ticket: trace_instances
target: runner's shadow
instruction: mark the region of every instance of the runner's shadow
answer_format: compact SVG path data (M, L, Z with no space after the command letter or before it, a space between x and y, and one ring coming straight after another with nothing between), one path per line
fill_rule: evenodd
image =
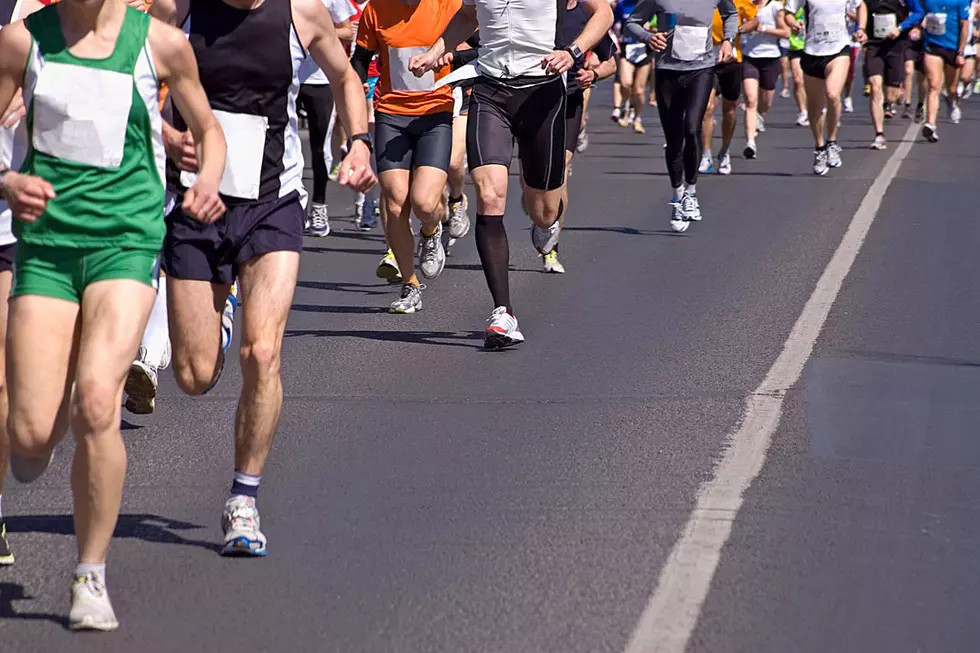
M375 341L433 345L479 349L483 348L482 331L454 332L420 331L386 331L342 330L306 330L299 329L285 331L285 337L299 337L303 336L322 337L350 337Z
M340 306L324 306L300 304L295 304L291 306L291 310L301 312L327 313L344 314L368 314L389 313L388 309L381 307Z
M447 269L483 272L483 267L479 264L449 264L447 263L445 267ZM517 268L510 265L509 270L511 272L534 273L543 273L543 270L537 269Z
M0 583L0 620L51 621L66 629L70 626L67 616L47 613L18 611L14 606L13 601L32 600L36 597L28 595L23 585L12 583Z
M383 282L370 284L329 282L310 281L300 280L297 284L298 288L312 289L363 294L364 295L386 295L390 294L389 284Z
M215 542L186 538L174 532L196 530L205 528L195 524L150 514L120 514L113 537L127 539L137 539L148 543L193 546L217 553L223 548ZM6 517L7 528L10 533L43 533L61 535L74 535L74 529L72 515L26 515Z

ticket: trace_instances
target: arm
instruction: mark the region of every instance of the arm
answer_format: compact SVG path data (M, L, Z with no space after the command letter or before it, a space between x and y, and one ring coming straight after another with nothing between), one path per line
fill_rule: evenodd
M723 38L732 43L737 36L739 24L739 17L738 12L733 0L719 0L717 8L723 22Z
M865 2L862 0L857 7L855 19L856 23L855 38L858 43L865 43L868 39L866 31L868 16L867 8Z
M200 162L198 176L194 186L185 193L182 207L198 220L207 223L217 220L224 212L225 208L219 197L219 187L226 160L226 141L222 130L212 112L199 78L197 63L190 45L182 32L159 21L152 21L149 36L154 55L156 69L160 80L168 85L175 105L186 122L198 151L197 158Z
M344 43L348 43L352 42L354 35L353 27L351 21L348 19L334 26L337 37Z
M902 31L908 31L920 25L925 17L925 12L919 0L905 0L910 12L908 17L899 26Z
M637 5L634 11L629 17L623 27L623 31L630 37L641 42L647 42L651 40L652 33L646 29L646 25L652 20L656 12L657 6L655 0L642 0Z
M785 19L785 13L781 11L776 15L776 29L767 29L764 33L779 38L789 38L791 34L791 31Z
M346 53L337 36L329 13L320 0L292 0L293 21L300 40L315 62L327 76L333 89L338 115L348 134L361 135L368 133L367 116L367 105L361 81L351 66ZM361 192L369 191L377 181L369 163L371 153L366 143L354 139L341 167L339 180L342 185L348 185Z
M605 0L579 0L581 4L591 16L582 32L568 47L569 49L556 50L542 60L542 68L553 74L562 74L573 68L576 62L570 50L577 47L581 53L587 53L599 43L601 39L607 35L613 21L613 14Z
M760 21L756 18L752 18L741 24L738 28L738 34L745 34L757 31L764 34L765 30L761 25Z
M473 0L464 0L462 5L450 21L446 29L426 53L411 58L409 68L415 75L420 77L429 71L438 68L445 64L443 57L455 49L474 34L479 28L475 4L472 4Z
M368 73L370 64L375 55L375 51L358 44L355 49L351 59L351 65L353 69L362 83L366 83L368 78Z

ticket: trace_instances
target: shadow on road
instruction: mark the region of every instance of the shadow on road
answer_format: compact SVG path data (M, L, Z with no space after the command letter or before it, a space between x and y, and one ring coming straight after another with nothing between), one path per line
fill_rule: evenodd
M383 282L369 284L357 283L333 282L327 282L300 280L297 284L298 288L312 289L352 293L356 293L366 295L387 295L391 293L392 284L388 284Z
M409 331L306 330L287 330L284 337L299 337L303 336L322 337L351 337L368 340L459 347L483 350L483 331L455 332Z
M198 530L205 527L191 523L150 514L121 514L114 533L114 538L124 538L137 539L149 543L193 546L217 553L221 552L222 546L215 542L185 538L172 531L183 531ZM72 515L26 515L6 517L7 528L10 533L42 533L62 535L74 535L74 529Z
M12 583L0 583L0 620L9 619L36 621L51 621L68 630L69 623L67 616L45 613L24 612L17 610L12 602L22 600L34 600L33 596L28 595L23 585Z
M291 310L302 312L349 314L371 314L388 313L389 309L385 307L336 306L325 306L301 304L295 304L291 306Z

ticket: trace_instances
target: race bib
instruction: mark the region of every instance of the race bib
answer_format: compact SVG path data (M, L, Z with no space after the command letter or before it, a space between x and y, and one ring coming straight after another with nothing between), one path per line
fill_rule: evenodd
M704 58L708 51L709 26L677 26L673 32L671 52L673 58L682 61L695 61Z
M898 25L897 20L897 16L892 13L887 14L873 14L872 18L873 22L872 27L873 37L876 39L884 39Z
M104 169L118 169L122 162L133 97L134 82L131 75L83 66L50 62L42 68L35 86L33 101L33 146L38 151L60 159Z
M429 71L420 77L416 77L409 69L409 64L412 57L426 53L430 48L424 47L395 48L388 47L388 69L392 91L415 92L423 92L432 91L435 87L435 71Z
M260 189L262 165L264 156L268 123L268 117L214 110L214 114L224 133L227 145L225 168L218 191L225 196L250 200L258 200ZM197 174L183 171L179 180L185 188L191 188L197 180Z
M847 37L847 29L846 18L843 14L838 17L826 17L821 20L816 20L811 23L812 30L807 35L818 47L822 45L831 45L838 42L844 42L846 45Z
M640 43L635 43L625 45L625 56L627 61L635 65L647 58L647 45Z
M925 22L925 29L930 35L939 36L945 35L946 29L947 15L944 13L930 13L926 15Z

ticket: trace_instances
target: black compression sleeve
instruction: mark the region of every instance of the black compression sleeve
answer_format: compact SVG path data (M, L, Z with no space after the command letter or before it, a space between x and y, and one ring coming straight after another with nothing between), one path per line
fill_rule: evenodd
M375 55L375 52L358 45L355 48L351 61L351 64L354 70L358 75L363 83L367 81L368 77L368 71L371 61Z
M453 62L452 66L454 70L464 66L474 61L478 58L479 53L479 49L468 49L466 50L457 50L453 51Z

